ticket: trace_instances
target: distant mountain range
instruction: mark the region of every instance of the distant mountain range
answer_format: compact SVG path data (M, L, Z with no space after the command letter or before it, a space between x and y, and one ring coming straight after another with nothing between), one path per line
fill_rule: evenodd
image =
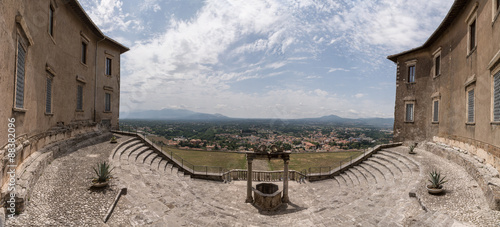
M120 119L135 119L168 120L191 121L220 121L243 120L257 120L261 121L266 119L250 119L232 118L219 114L210 114L202 113L181 109L168 109L167 108L160 110L152 110L132 112L120 112ZM288 119L286 121L301 123L309 123L313 124L317 123L332 124L337 124L345 126L370 126L386 128L392 128L394 120L393 118L362 118L356 119L344 118L334 115L325 116L316 118ZM271 121L276 119L267 119Z

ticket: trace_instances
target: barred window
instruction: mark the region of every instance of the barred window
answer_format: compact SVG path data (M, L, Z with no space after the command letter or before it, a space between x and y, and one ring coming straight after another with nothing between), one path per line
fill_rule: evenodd
M111 75L112 73L112 59L108 58L106 58L105 74L107 75Z
M77 88L77 103L76 110L83 110L83 87L82 85L78 85Z
M16 84L15 103L15 107L18 108L24 108L24 99L25 77L25 61L26 51L22 44L21 45L21 41L19 41L18 44L17 64L16 77Z
M46 108L45 112L48 113L52 113L52 108L51 110L52 104L52 80L51 76L48 76L46 82Z
M474 123L475 118L474 117L475 112L474 111L475 104L474 103L474 89L472 89L468 91L467 96L467 123Z
M497 72L494 76L494 80L493 105L493 120L496 121L500 121L500 72Z
M106 112L110 112L111 110L111 94L107 93L105 95L105 110Z
M438 122L439 120L439 102L440 101L436 100L434 101L433 102L433 122Z
M85 64L87 63L87 44L86 42L82 42L81 53L81 62Z
M414 104L412 103L407 103L406 106L406 116L405 121L408 122L413 122L414 120Z

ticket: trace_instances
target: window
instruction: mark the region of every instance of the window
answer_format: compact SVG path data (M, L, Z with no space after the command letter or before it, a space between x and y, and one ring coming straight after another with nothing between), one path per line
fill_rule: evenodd
M54 36L54 14L55 10L53 6L51 5L50 4L49 11L49 26L48 31L51 36Z
M415 65L412 65L408 67L408 83L414 83L415 81Z
M492 3L493 4L492 11L493 15L492 13L492 18L493 22L495 21L498 16L498 15L500 12L500 0L493 0Z
M110 105L111 99L111 94L107 93L105 93L105 112L110 112L111 110L111 103Z
M52 88L53 76L51 75L49 75L46 80L46 108L45 113L49 114L52 113L52 108L51 110L52 104Z
M435 58L435 75L436 77L440 75L441 71L440 73L440 70L441 66L440 68L441 61L440 57L442 56L438 55Z
M432 122L437 123L435 122L439 122L439 100L434 100L433 103L433 117Z
M25 77L25 62L26 50L22 44L20 39L18 42L17 62L16 77L16 82L15 103L15 108L23 109L24 107L24 99Z
M413 122L414 120L414 103L406 103L406 111L405 122Z
M493 91L493 121L498 122L500 122L500 71L494 75L493 81L494 79L493 86L494 86Z
M470 33L470 49L472 50L476 45L476 20L475 20L469 25Z
M87 43L82 41L81 54L81 62L84 64L88 63L87 62Z
M77 103L76 110L79 111L83 111L83 86L81 85L77 85Z
M474 88L473 88L467 91L467 123L474 123L475 120L474 111L475 106L474 101Z
M112 71L111 69L112 65L112 59L108 58L106 58L106 62L105 73L107 75L111 75Z

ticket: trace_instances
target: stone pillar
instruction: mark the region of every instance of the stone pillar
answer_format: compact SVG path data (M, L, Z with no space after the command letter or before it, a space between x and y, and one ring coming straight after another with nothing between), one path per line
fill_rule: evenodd
M247 174L247 197L245 202L248 203L253 203L252 190L252 167L253 157L249 157L247 153L247 161L248 165Z
M284 157L283 156L284 164L284 171L283 188L283 196L282 201L283 203L287 203L289 202L288 191L288 184L289 174L288 167L289 161L289 157L288 155Z

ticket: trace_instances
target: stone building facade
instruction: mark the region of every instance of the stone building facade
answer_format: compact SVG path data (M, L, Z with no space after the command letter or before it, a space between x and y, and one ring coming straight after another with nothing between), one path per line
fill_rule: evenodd
M34 152L51 143L71 138L81 134L109 127L118 128L120 89L120 55L130 49L108 37L96 26L85 12L77 0L0 0L0 132L1 184L5 185L7 152L11 146L9 140L15 133L16 164L20 164ZM11 119L16 121L9 125Z
M496 167L500 170L500 17L500 0L455 0L449 12L438 28L422 46L397 54L387 57L397 65L394 137L394 141L439 141L470 150Z

